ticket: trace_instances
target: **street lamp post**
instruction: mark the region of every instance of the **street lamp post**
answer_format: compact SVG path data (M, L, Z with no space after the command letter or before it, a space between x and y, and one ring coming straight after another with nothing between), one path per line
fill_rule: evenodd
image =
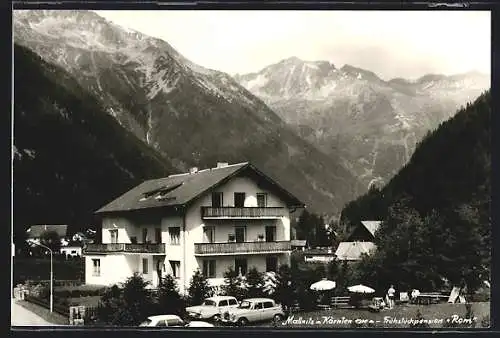
M48 250L49 250L50 254L50 312L53 312L53 251L48 247L40 243L33 242L34 244L42 247Z

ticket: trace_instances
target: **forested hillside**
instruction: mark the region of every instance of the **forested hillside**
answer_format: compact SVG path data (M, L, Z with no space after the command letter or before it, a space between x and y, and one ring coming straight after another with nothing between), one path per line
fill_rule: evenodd
M80 87L76 81L65 71L42 60L38 55L23 47L15 45L14 52L15 75L14 84L14 232L20 235L30 224L69 224L71 230L91 225L94 211L117 196L145 179L164 176L177 171L170 163L124 128L111 116L105 112L93 97Z
M371 219L384 221L378 233L376 242L378 249L375 255L364 262L364 278L375 283L380 280L429 289L436 288L448 281L454 284L465 282L472 289L477 287L481 281L489 278L491 258L491 223L490 214L491 192L491 95L488 91L457 112L455 116L442 124L435 132L428 134L418 146L409 163L381 190L374 189L345 207L342 214L342 222L352 225L362 220Z

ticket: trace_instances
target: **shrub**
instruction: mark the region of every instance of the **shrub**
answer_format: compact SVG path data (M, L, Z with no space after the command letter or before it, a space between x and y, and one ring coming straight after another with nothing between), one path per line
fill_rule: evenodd
M99 323L115 325L137 325L154 310L152 301L146 288L149 283L142 278L139 274L134 273L134 275L128 278L121 289L116 285L107 289L102 298L97 310L97 318Z

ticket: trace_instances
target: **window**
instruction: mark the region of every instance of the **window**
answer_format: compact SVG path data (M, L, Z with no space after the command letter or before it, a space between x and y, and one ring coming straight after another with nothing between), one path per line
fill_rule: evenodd
M219 302L219 306L222 307L230 305L228 304L228 300L222 300Z
M269 256L267 257L266 258L266 272L277 272L277 270L278 260L276 256Z
M118 229L111 229L110 231L109 229L110 237L110 243L118 243Z
M162 243L162 235L161 228L155 228L155 242L158 243Z
M212 195L212 207L222 207L223 205L223 193L221 192L213 192Z
M159 320L156 325L156 326L160 327L164 327L168 325L166 324L165 320Z
M255 303L254 308L255 309L263 309L263 303Z
M204 260L203 263L203 275L208 278L215 278L216 276L216 261L214 260Z
M100 259L92 259L93 265L93 276L98 277L100 276Z
M143 274L148 274L148 271L149 263L147 258L143 258L145 259L142 259L142 266Z
M214 243L215 241L215 226L205 226L204 229L204 242L207 243Z
M147 242L148 236L148 230L147 228L143 228L142 233L142 242L145 243Z
M247 260L245 259L235 259L235 271L243 276L246 275L247 271Z
M176 318L172 318L170 319L166 319L167 325L168 326L184 326L184 322L181 320Z
M179 245L180 243L180 227L171 227L169 228L170 240L170 244L173 245Z
M276 226L266 226L265 229L265 238L266 242L272 242L276 241Z
M270 308L274 307L274 303L270 301L265 302L262 304L264 304L264 308Z
M180 276L180 261L170 261L171 268L172 272L172 276L175 278L179 278Z
M234 206L237 207L244 207L245 197L245 193L243 192L235 192L234 195Z
M238 304L236 299L229 299L228 301L230 306L235 305L237 305Z
M246 236L246 227L244 226L236 226L235 229L235 241L239 243L245 242Z
M266 207L267 205L267 193L257 193L257 203L258 207Z

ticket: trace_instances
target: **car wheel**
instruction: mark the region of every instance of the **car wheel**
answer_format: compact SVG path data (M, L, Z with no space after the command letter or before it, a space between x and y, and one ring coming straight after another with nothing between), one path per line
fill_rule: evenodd
M277 323L283 319L283 316L279 314L275 314L277 315L274 315L273 320L276 324Z
M212 318L213 321L219 321L220 319L220 314L215 314Z
M245 318L240 318L238 321L238 325L241 326L246 326L248 324L248 320Z

